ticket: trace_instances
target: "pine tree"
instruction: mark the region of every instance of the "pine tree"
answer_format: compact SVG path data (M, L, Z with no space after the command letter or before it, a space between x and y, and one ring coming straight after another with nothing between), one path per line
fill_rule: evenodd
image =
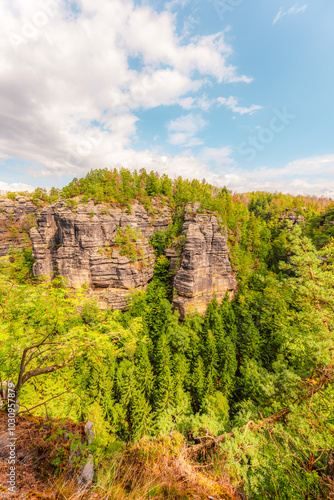
M224 344L221 348L220 352L218 372L218 387L224 394L228 394L232 392L234 387L235 376L237 368L236 346L229 337L224 338Z
M133 423L132 420L132 412L134 401L137 395L137 388L134 365L128 360L124 360L120 362L117 370L116 381L116 399L121 407L124 418L121 427L121 436L127 439L131 436Z
M255 325L251 314L247 313L243 319L241 325L240 324L239 345L240 351L242 358L252 358L259 359L260 355L261 343L261 336L259 331Z
M156 370L154 401L154 408L157 413L160 413L170 406L174 404L175 398L175 383L172 372L172 366L170 349L168 343L167 336L163 336L159 339L155 356L156 364L155 362Z
M173 357L173 367L172 371L174 382L174 402L175 406L180 405L185 399L185 391L186 381L188 374L189 367L186 358L184 354L180 353L176 353Z
M202 358L199 356L194 367L191 377L191 385L192 405L195 413L200 410L205 393L206 381L204 365Z
M218 375L219 359L217 349L216 341L214 336L210 329L206 335L204 356L203 357L205 365L205 373L206 377L205 386L205 397L211 394L215 391L217 385Z
M153 370L150 362L148 353L147 344L143 342L140 342L137 348L135 355L135 375L138 386L140 387L146 399L149 401L151 400L153 388L154 380Z
M226 334L231 338L234 343L237 338L238 333L237 332L237 324L232 302L230 302L228 292L226 292L225 296L219 308L219 312L222 319L222 324Z
M149 403L145 397L144 391L138 387L132 399L131 410L131 415L132 425L131 427L132 437L135 441L139 439L145 435L150 435L153 429L152 416L152 411L151 407Z
M224 339L225 333L221 317L219 313L218 303L216 297L209 303L206 313L203 327L203 333L207 332L210 330L214 335L217 343L222 337Z

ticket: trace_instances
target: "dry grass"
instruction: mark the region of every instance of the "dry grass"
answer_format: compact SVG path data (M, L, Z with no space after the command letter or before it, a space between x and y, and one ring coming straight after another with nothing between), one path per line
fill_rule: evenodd
M173 433L172 435L162 436L152 440L145 438L130 446L123 452L114 455L111 460L107 461L101 466L98 476L98 484L100 488L91 489L99 496L95 498L103 498L111 500L163 500L167 499L176 500L184 500L188 499L201 500L207 499L218 500L232 500L241 498L226 478L215 476L214 469L210 464L194 462L188 459L187 447L184 437L178 433ZM78 500L74 497L68 500Z
M210 458L209 463L200 463L188 460L187 446L182 435L175 433L171 436L164 436L150 440L146 438L128 447L125 451L115 453L100 466L98 473L97 483L86 490L79 490L77 482L74 478L66 481L60 478L52 482L50 497L45 491L43 496L36 496L36 492L31 492L27 500L43 499L62 500L88 500L92 499L103 500L197 500L239 500L243 498L233 487L227 478L215 475Z
M78 470L73 470L68 463L62 470L61 476L55 477L55 467L51 464L55 448L61 446L65 451L68 446L65 435L60 435L58 439L45 441L57 428L62 426L71 432L83 433L83 424L74 424L70 422L46 422L40 417L19 416L17 420L18 452L17 477L17 495L11 495L11 499L40 500L88 500L92 499L125 500L205 500L234 500L243 498L230 483L228 477L224 477L221 473L224 469L224 458L220 457L221 463L217 463L217 450L215 450L216 463L212 464L213 455L195 459L190 458L189 448L184 437L177 432L153 439L144 438L120 451L110 453L97 468L96 482L85 490L80 489L78 483ZM0 498L7 495L5 477L7 469L6 457L0 453ZM0 412L0 417L4 418L4 412Z

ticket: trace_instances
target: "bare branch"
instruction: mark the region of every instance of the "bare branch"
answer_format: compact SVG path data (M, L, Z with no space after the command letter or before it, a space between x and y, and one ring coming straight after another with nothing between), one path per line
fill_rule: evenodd
M48 402L58 397L59 397L64 394L70 392L68 389L67 391L65 391L52 397L49 399L33 407L24 411L18 412L17 415L20 415L24 413L29 412L34 409L40 406L44 405Z
M27 380L28 380L33 377L43 374L47 373L51 373L55 371L63 368L67 366L74 358L72 357L62 363L46 367L40 367L29 371L25 374L22 377L21 387Z

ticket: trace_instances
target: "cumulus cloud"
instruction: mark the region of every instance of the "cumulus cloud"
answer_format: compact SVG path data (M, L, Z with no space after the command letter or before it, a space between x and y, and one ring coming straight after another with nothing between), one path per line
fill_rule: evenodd
M205 95L205 87L214 81L222 83L250 82L251 78L240 74L230 62L232 48L226 41L225 33L196 37L186 43L177 36L175 15L169 10L157 13L148 5L137 6L130 0L81 0L79 8L73 10L65 0L4 0L0 5L0 18L4 25L0 37L0 128L0 158L19 158L36 166L25 167L26 172L36 176L77 176L85 174L91 168L123 166L133 169L142 167L176 177L197 178L241 192L258 189L334 196L334 157L328 156L299 160L277 170L264 168L251 171L233 168L232 148L223 145L218 148L203 147L196 159L190 152L174 156L167 155L158 148L138 150L137 131L140 110L148 110L159 106L180 105L189 113L169 122L168 129L170 143L183 148L203 144L198 136L207 123L195 109L206 111L215 103ZM256 112L261 107L254 104L249 107L242 106L236 97L221 98L218 103L242 115ZM0 182L0 190L32 190L33 186L26 184ZM140 63L131 66L130 61L133 57ZM282 11L278 19L288 14Z
M195 108L200 109L204 111L208 111L215 103L215 101L216 100L208 98L205 94L199 96L193 97L188 96L188 97L181 98L178 100L178 104L183 108L187 110L193 109Z
M221 167L225 165L229 166L233 162L232 153L233 151L231 147L227 146L223 147L217 148L212 148L206 147L202 149L199 156L201 160L205 163L212 164L215 166L221 166Z
M0 194L9 191L19 192L23 192L27 191L28 192L32 192L35 188L32 186L28 184L22 183L9 183L1 181L0 182Z
M250 114L250 115L259 110L262 109L262 106L253 104L249 107L245 107L241 106L238 105L238 99L232 96L228 97L229 98L219 97L217 98L217 102L221 105L225 106L228 109L232 110L233 113L237 113L242 115L246 114Z
M290 162L281 168L275 169L264 166L253 170L244 169L240 166L234 168L233 163L227 168L227 172L223 173L226 168L222 168L219 184L224 184L234 191L243 192L258 190L273 192L277 191L296 195L300 194L321 196L334 198L334 155L324 155L300 159Z
M281 7L274 19L273 24L275 24L283 18L283 17L287 16L294 15L305 12L308 6L308 4L304 4L304 5L300 7L296 4L294 6L284 11Z
M220 148L203 148L197 159L191 156L165 157L152 156L147 166L162 173L168 173L173 177L182 176L189 179L205 179L210 183L219 187L225 186L235 192L241 193L260 190L264 191L288 193L295 195L314 195L334 198L334 154L299 159L291 162L278 169L269 168L265 166L250 170L245 168L241 165L237 166L232 157L233 149L228 147Z
M212 81L224 83L250 82L251 78L240 74L229 62L233 50L226 42L224 32L193 38L186 43L177 35L175 15L169 9L158 13L148 5L135 5L132 0L81 0L73 10L73 4L64 0L9 0L0 3L0 18L4 26L0 40L0 69L2 77L0 84L0 152L7 158L16 157L39 164L41 168L29 170L32 175L77 175L92 168L116 164L140 165L145 156L150 164L152 153L148 151L137 152L135 145L139 110L184 103L185 108L197 107L208 109L211 104L204 94L202 98L193 95ZM140 61L134 70L130 63L131 57ZM188 130L188 145L196 143Z
M189 114L187 115L181 116L174 120L170 121L168 125L169 139L170 144L176 145L180 145L188 147L204 144L202 143L204 142L195 136L208 124L200 115Z

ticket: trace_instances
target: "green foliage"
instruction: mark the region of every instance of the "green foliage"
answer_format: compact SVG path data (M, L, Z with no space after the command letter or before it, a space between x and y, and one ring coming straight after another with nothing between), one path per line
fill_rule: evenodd
M127 226L124 230L119 227L116 238L116 245L120 246L120 251L121 255L127 256L131 261L135 261L144 258L144 250L142 244L141 245L142 236L140 231L130 227L131 226Z
M45 203L60 196L67 198L73 208L79 199L121 205L131 212L134 198L145 206L153 219L157 207L167 203L173 214L173 221L167 230L155 232L151 240L156 256L154 275L146 290L134 293L127 312L104 311L85 297L84 290L73 291L59 278L50 283L32 279L32 250L14 251L0 261L0 379L18 381L24 348L33 346L27 369L33 372L40 366L59 365L60 369L30 377L20 388L20 401L28 408L58 395L59 387L68 392L46 404L50 416L68 416L79 421L92 420L98 435L95 453L98 461L121 440L126 442L179 430L192 443L203 443L212 435L227 433L221 444L223 475L229 474L233 483L254 499L317 499L324 495L323 483L328 451L334 447L333 338L334 294L333 289L334 251L332 223L333 213L329 200L264 193L250 193L240 196L203 182L161 177L152 172L94 170L82 179L75 179L59 193L38 190L31 196L36 203ZM237 274L238 290L232 301L227 294L220 303L214 298L203 317L197 313L187 316L182 323L172 305L172 278L164 251L171 246L181 249L186 239L181 235L185 203L201 202L201 211L215 212L227 232L233 267ZM121 254L134 261L144 258L140 232L128 226L119 230L116 239ZM305 224L292 226L284 219L290 211L305 217ZM209 456L214 462L217 446ZM40 414L45 411L42 405L35 411ZM101 247L102 253L111 251Z
M29 247L22 250L11 247L8 255L0 259L0 273L3 275L8 277L9 279L21 284L28 282L32 282L34 279L32 270L34 262L34 258L32 256L32 251Z
M86 325L91 325L99 321L101 314L101 312L96 303L96 301L89 301L84 304L81 315L83 320Z
M49 437L45 439L45 442L51 441L55 441L55 448L53 452L53 458L50 463L55 467L54 475L56 476L63 472L67 464L78 471L86 464L90 451L90 447L86 442L82 442L81 436L77 433L68 432L60 426ZM57 443L58 437L62 437L66 433L66 442L62 441L61 445Z

